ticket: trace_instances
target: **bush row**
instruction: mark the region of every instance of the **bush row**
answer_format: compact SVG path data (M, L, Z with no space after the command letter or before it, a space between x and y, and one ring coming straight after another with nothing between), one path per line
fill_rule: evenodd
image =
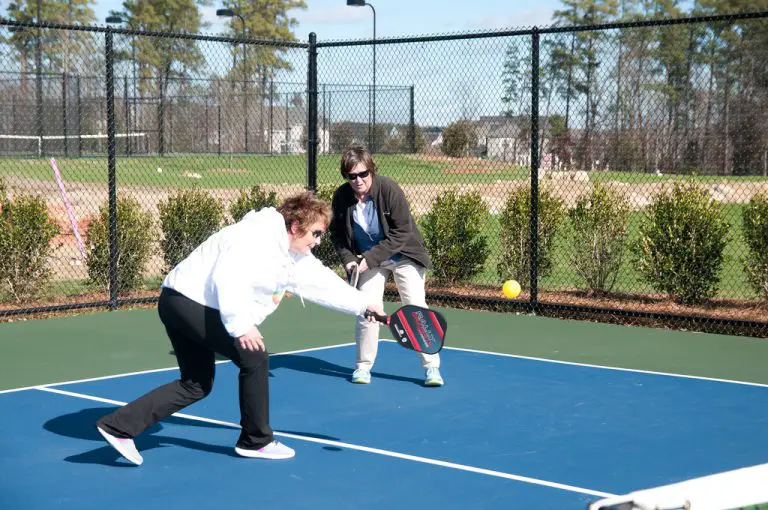
M39 196L19 195L9 198L4 182L0 179L0 295L5 294L18 304L37 297L49 282L52 273L47 263L52 251L52 241L60 232L59 226L49 215L45 201ZM225 218L223 205L214 197L200 189L181 190L158 205L162 234L160 245L166 269L172 268L208 237L229 221ZM152 246L155 236L152 214L143 210L138 201L129 197L119 197L117 203L116 226L118 253L116 272L118 288L122 291L130 291L141 287L146 267L152 255ZM108 289L110 272L109 203L104 203L88 225L85 237L88 284L103 290ZM249 210L278 205L275 192L266 193L257 185L247 191L242 191L229 208L231 222L239 221Z
M638 239L629 239L630 208L624 196L598 184L569 211L558 198L542 188L538 200L538 276L551 275L556 238L561 237L569 248L568 264L577 276L583 290L592 295L612 292L624 262L632 263L647 284L679 303L695 303L715 296L721 276L725 247L729 239L729 225L718 205L695 183L676 182L671 191L655 196L639 228ZM479 193L447 191L436 197L429 212L418 219L434 266L432 278L442 286L468 283L485 269L491 251L484 230L491 216ZM17 195L11 199L0 180L0 277L3 292L19 303L35 297L52 276L47 265L53 239L61 232L49 215L43 198ZM172 267L227 222L222 204L205 190L183 190L159 204L162 251L166 269ZM526 186L511 192L499 216L501 252L495 270L501 280L517 279L525 289L530 285L531 252L530 239L531 194ZM117 206L118 286L122 292L138 288L152 252L153 219L133 198L119 197ZM748 252L741 262L753 291L768 300L768 195L755 195L743 211L743 236ZM109 281L109 207L105 203L88 227L86 235L88 279L91 284L105 289ZM242 218L248 210L277 205L276 193L265 193L258 185L237 197L228 210L233 222ZM321 243L315 255L333 268L339 261L330 242ZM317 196L329 202L335 187L321 185Z
M657 195L650 204L640 225L637 239L629 239L630 206L623 194L598 184L568 211L562 201L543 188L538 197L538 222L537 269L539 278L551 275L554 265L553 257L556 239L561 236L568 248L568 264L589 296L612 292L624 263L632 264L644 282L676 302L686 304L698 303L715 296L720 282L726 244L731 240L730 225L718 203L710 198L706 190L692 182L676 182L670 191ZM434 267L433 276L439 284L453 285L469 281L483 270L489 255L488 242L481 228L487 222L488 211L477 192L460 195L450 191L438 197L420 223ZM499 217L501 254L495 269L501 280L517 279L524 288L530 286L531 256L530 231L531 204L530 189L521 187L511 193ZM741 261L750 286L763 299L768 300L768 196L756 194L742 213L742 235L748 251Z

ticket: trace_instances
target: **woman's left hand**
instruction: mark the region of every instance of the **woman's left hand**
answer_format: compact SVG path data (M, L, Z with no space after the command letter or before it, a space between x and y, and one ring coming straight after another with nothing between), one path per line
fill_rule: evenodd
M361 262L360 262L358 266L359 270L360 273L364 272L369 269L367 262L365 258L363 258Z

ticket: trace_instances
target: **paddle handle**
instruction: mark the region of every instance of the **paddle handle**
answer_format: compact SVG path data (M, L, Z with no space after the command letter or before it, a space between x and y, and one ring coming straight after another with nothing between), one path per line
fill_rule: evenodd
M379 322L384 324L389 325L389 316L385 315L378 314L369 310L366 310L365 314L364 314L366 318L369 317L373 317Z

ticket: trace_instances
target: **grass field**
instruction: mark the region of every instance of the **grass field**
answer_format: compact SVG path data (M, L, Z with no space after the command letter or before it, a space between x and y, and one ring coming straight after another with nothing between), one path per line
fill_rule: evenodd
M117 157L116 164L118 185L154 186L166 188L197 186L205 188L241 188L258 184L306 184L307 160L306 155L228 155L192 154L192 155ZM497 180L510 180L527 179L530 174L528 169L492 160L436 158L423 157L419 155L382 154L376 156L377 165L382 173L404 184L465 184L493 182ZM57 158L57 163L65 180L70 182L107 183L107 158ZM2 157L0 161L0 177L10 184L23 179L53 180L49 159L25 159ZM589 179L593 182L665 182L680 176L671 175L657 176L653 174L633 172L592 172ZM338 169L339 155L318 155L318 183L341 183ZM768 181L768 177L756 176L697 176L690 178L705 183L726 181L733 182ZM200 178L189 177L196 173Z
M199 186L205 188L241 188L259 184L305 184L307 180L307 156L279 155L275 156L209 155L184 155L186 156L117 158L116 163L118 185L153 186L168 188ZM376 159L381 172L402 183L416 184L429 183L457 184L502 179L524 179L528 174L528 170L508 165L481 161L475 164L459 164L460 169L465 173L452 173L458 164L449 160L426 161L405 155L379 155ZM81 159L57 159L57 164L65 180L69 182L107 183L107 158ZM8 184L25 179L54 180L49 160L0 158L0 178L4 178ZM318 183L342 183L338 170L339 160L338 155L320 155L318 159ZM196 173L200 178L189 177Z

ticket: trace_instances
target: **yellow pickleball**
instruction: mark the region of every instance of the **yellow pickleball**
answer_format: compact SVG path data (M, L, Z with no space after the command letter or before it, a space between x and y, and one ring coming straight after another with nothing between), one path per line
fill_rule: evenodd
M507 280L502 287L502 291L504 295L508 298L514 298L518 296L521 291L521 287L519 283L515 280Z

